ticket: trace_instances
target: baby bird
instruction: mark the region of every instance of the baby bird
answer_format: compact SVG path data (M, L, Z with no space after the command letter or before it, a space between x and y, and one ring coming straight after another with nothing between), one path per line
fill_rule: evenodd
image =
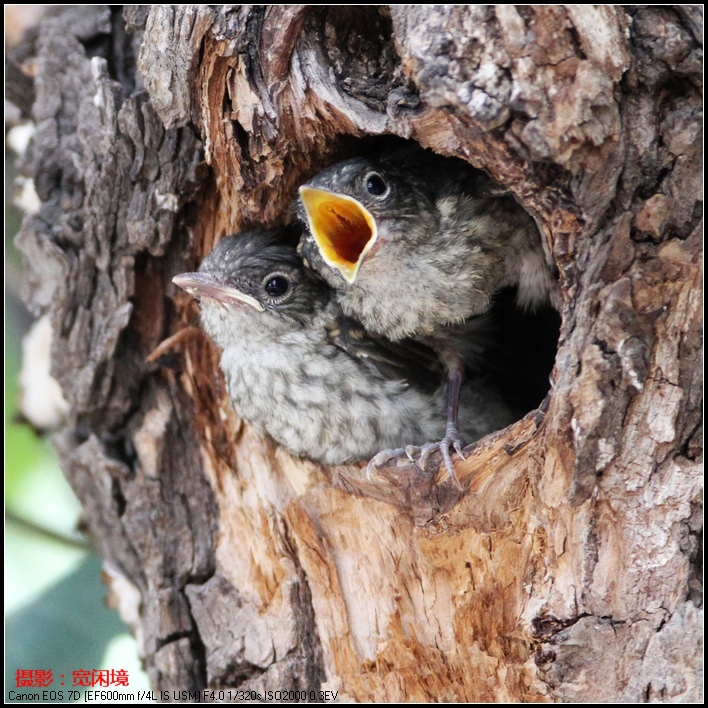
M222 239L196 272L176 275L173 282L200 300L203 328L222 350L221 364L232 405L246 421L269 434L292 453L329 465L370 458L386 447L402 449L444 433L445 387L444 369L435 353L417 342L392 343L365 333L361 327L343 314L331 288L302 264L293 245L288 245L277 231L257 230ZM472 441L511 422L509 411L496 393L479 380L464 385L461 398L462 428Z
M362 323L366 330L394 341L414 335L435 349L446 367L449 381L446 434L442 441L424 449L439 448L451 475L450 447L462 455L463 440L457 425L458 399L466 362L466 352L474 342L478 327L469 325L471 317L489 310L494 293L506 286L516 285L520 306L532 306L547 302L555 284L544 254L541 237L531 217L483 173L458 159L441 157L416 145L382 157L349 159L325 169L300 188L297 213L305 229L299 248L304 260L334 288L344 313Z

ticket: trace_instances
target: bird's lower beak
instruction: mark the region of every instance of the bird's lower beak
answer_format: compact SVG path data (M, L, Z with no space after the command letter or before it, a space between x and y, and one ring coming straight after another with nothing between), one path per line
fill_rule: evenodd
M245 304L262 313L265 309L259 301L235 288L220 282L208 273L195 272L193 273L185 273L174 276L173 282L197 299L210 298L228 304Z
M322 256L326 263L339 271L348 283L353 283L363 260L377 239L377 227L373 216L359 201L348 196L302 185L299 190L301 200L306 210L310 228Z

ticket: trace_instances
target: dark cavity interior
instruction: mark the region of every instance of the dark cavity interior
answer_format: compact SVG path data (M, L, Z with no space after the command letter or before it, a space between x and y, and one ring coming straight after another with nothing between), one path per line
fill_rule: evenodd
M554 364L558 343L561 320L559 313L549 305L539 308L531 313L516 306L516 287L502 289L495 297L490 314L492 321L492 343L488 351L488 374L508 404L518 411L520 417L540 406L550 389L550 377Z

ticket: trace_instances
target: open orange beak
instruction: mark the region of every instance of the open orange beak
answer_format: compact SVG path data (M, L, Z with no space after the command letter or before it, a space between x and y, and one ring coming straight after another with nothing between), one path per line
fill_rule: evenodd
M306 211L310 228L324 261L338 270L349 284L354 283L362 262L378 237L376 223L373 216L361 203L352 197L302 185L299 189L300 196Z

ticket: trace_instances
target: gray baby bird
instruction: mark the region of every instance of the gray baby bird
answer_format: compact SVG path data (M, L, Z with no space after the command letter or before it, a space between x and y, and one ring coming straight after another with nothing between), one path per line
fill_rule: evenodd
M344 315L332 291L326 283L305 267L293 246L283 242L281 233L260 230L222 239L212 253L205 258L197 273L178 274L173 282L200 300L203 328L222 350L221 365L233 406L247 422L266 432L292 453L329 465L370 458L385 448L403 448L443 435L446 400L445 369L433 351L415 342L392 343L366 334L360 326ZM461 395L461 427L471 441L509 423L512 417L498 395L480 380L464 384Z
M555 284L546 260L540 234L531 217L483 173L458 159L444 158L414 145L379 158L353 158L328 167L300 188L297 212L305 230L299 248L305 262L320 274L335 291L343 312L361 322L367 331L394 340L415 336L435 349L444 363L450 380L445 438L425 449L440 448L451 475L450 447L462 455L463 439L457 425L458 398L470 347L476 349L477 326L470 327L470 318L488 311L495 292L506 286L517 285L518 303L524 307L547 302Z

